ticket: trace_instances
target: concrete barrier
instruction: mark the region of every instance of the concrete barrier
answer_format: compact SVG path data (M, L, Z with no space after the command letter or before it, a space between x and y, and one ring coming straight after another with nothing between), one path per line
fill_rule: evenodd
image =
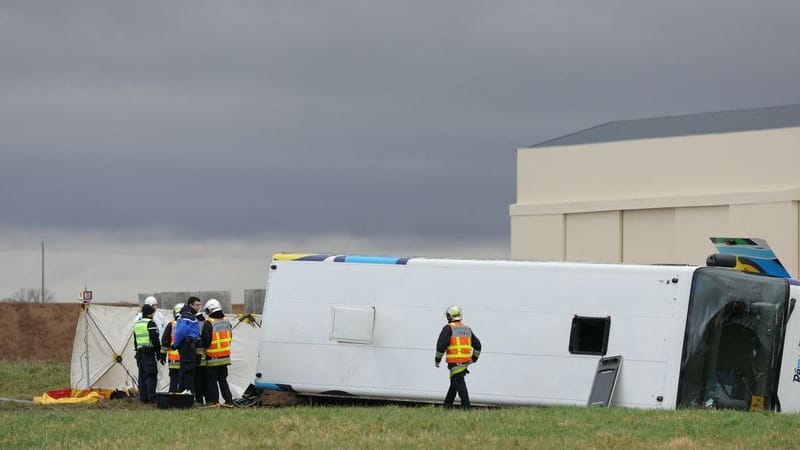
M158 306L160 309L171 310L176 303L185 303L189 297L194 296L200 298L203 304L208 300L213 298L218 300L221 304L224 312L229 312L233 311L231 299L230 291L220 290L215 291L186 291L168 292L138 293L138 302L140 306L144 304L144 300L147 296L152 295L158 299Z
M262 314L263 310L265 294L265 289L245 289L244 292L244 313Z

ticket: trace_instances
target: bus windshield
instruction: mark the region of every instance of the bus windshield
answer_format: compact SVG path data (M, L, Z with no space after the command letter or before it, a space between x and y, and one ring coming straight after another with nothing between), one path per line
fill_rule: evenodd
M745 410L773 409L775 405L779 367L785 329L789 289L787 279L750 274L729 269L706 267L695 271L690 298L678 391L677 407L727 408Z

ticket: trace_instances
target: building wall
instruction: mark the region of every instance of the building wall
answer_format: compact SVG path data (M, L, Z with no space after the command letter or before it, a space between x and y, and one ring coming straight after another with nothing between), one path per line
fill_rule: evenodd
M540 215L522 215L511 218L511 245L512 259L515 254L517 259L533 259L559 261L565 259L565 214L542 214Z
M661 262L676 262L675 233L675 208L664 208L660 209L623 211L623 225L622 260L626 262L643 264Z
M620 211L607 211L603 212L565 214L566 228L566 261L621 262L621 231L622 215Z
M726 235L765 238L792 275L800 276L800 127L774 130L603 143L587 145L519 149L518 154L517 183L517 203L511 206L511 257L518 259L643 263L682 263L702 265L708 255L714 252L708 237Z

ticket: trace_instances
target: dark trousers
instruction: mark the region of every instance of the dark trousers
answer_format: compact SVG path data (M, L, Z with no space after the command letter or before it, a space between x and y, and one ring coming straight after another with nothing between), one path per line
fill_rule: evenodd
M156 389L158 369L157 369L155 352L151 350L138 350L136 353L136 358L138 369L138 380L139 398L142 403L156 403Z
M179 347L180 360L179 379L179 384L178 389L180 393L186 390L191 391L193 395L196 395L196 391L194 378L196 367L196 342L193 340L184 340Z
M465 370L450 377L450 385L444 401L444 408L452 408L457 393L461 401L461 407L464 409L470 409L470 403L469 396L465 380L465 377L468 371Z
M226 404L232 405L233 401L231 392L227 381L228 371L228 365L222 365L220 366L210 366L206 367L206 398L209 404L219 403L219 397L220 391Z
M202 404L206 401L210 402L206 393L206 370L205 366L200 365L201 356L198 355L196 358L195 375L194 380L195 388L194 393L196 402Z
M179 373L180 373L179 369L174 368L170 368L169 371L170 384L169 387L169 392L178 392L179 384Z

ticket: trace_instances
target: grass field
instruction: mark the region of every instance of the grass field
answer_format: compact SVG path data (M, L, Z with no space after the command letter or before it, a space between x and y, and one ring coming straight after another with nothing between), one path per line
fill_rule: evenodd
M196 447L199 439L210 439L204 446L228 448L255 447L299 448L578 448L584 449L651 448L677 449L718 448L736 449L759 448L795 449L800 447L800 415L693 410L671 411L645 411L621 409L553 408L522 408L446 411L436 407L309 407L238 409L157 410L139 405L134 401L114 401L94 406L48 407L0 403L0 448L95 448ZM42 392L45 377L56 383L45 388L62 387L67 369L66 364L0 362L0 397L29 398ZM41 374L42 380L32 379Z
M23 399L31 400L34 395L39 395L48 390L69 387L70 383L69 376L69 363L63 362L19 361L0 361L0 397L4 398ZM0 409L4 405L0 404Z

